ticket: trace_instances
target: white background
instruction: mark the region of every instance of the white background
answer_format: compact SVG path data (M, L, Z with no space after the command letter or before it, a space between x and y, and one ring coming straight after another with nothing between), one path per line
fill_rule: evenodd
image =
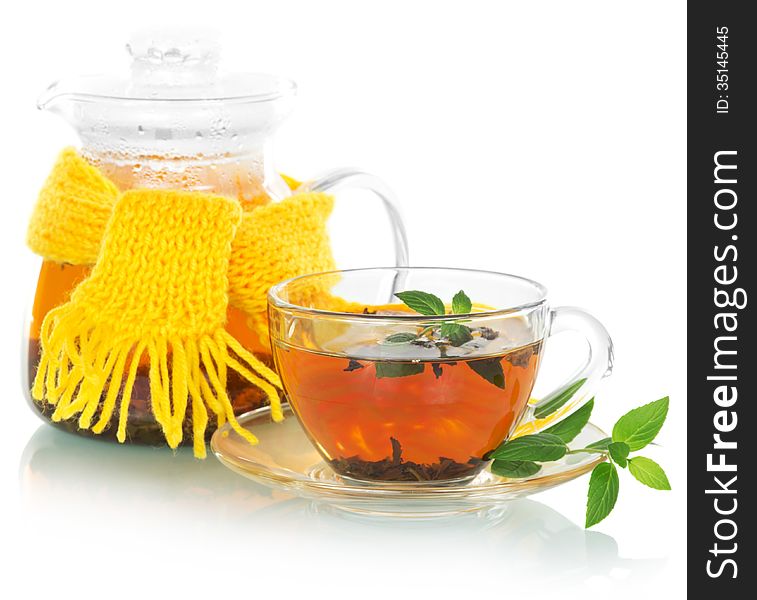
M4 597L168 597L192 598L221 593L241 597L319 594L341 596L528 597L617 597L680 598L685 597L686 519L685 259L685 6L683 2L440 2L230 1L105 3L70 1L13 3L3 9L2 62L2 245L5 273L1 297L3 418L0 440L2 589ZM267 491L224 470L212 457L199 465L186 454L105 446L53 432L31 413L22 396L18 366L22 317L35 275L36 262L24 244L26 222L37 192L60 147L77 141L65 123L35 109L35 97L52 81L65 75L126 69L125 41L136 27L164 24L205 24L221 31L229 69L277 72L299 82L298 108L277 137L277 162L283 171L302 177L339 165L357 165L383 176L399 193L410 237L413 264L465 266L524 274L547 284L554 304L578 304L605 322L616 343L616 370L601 391L593 421L607 428L628 409L667 394L672 398L669 420L649 454L666 468L674 489L667 493L648 490L622 472L620 499L612 516L587 533L582 528L587 477L513 505L506 520L466 518L427 524L357 523ZM335 227L348 219L363 232L374 263L390 261L378 206L337 214Z

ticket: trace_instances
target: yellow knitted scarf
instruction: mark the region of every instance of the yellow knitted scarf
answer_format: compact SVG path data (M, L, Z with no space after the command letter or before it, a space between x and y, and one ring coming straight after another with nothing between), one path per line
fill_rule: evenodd
M33 399L54 405L53 421L78 417L79 427L101 433L112 420L119 397L117 439L124 443L131 395L138 367L144 354L149 360L151 410L171 449L181 444L188 405L191 411L195 456L205 457L204 436L210 412L254 444L257 439L237 423L226 389L227 370L234 370L267 395L274 420L283 419L278 392L281 386L278 376L224 329L228 303L246 312L259 335L267 335L266 292L273 283L301 274L334 269L326 225L334 199L318 192L301 194L245 212L237 200L210 194L169 190L132 190L121 193L114 184L70 148L62 153L39 196L29 225L28 244L35 253L60 263L94 265L88 277L75 288L67 302L51 310L44 318L40 335L41 357L32 390Z

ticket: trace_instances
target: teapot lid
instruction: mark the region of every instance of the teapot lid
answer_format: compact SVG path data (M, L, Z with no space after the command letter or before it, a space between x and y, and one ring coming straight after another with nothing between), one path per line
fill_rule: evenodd
M74 126L86 147L93 149L116 146L125 142L133 151L135 146L144 147L145 152L208 153L208 139L214 142L215 152L221 151L222 141L269 134L291 110L296 89L294 82L278 76L259 73L223 73L219 71L220 45L214 35L205 31L143 31L133 36L126 47L132 58L131 71L126 75L102 75L84 76L53 83L39 98L37 107L58 113Z

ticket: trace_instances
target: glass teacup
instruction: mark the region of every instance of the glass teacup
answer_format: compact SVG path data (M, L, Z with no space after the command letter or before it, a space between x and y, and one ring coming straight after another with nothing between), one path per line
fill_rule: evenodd
M491 272L457 269L400 267L363 269L315 274L291 279L274 286L269 293L270 336L275 362L291 406L309 438L336 473L351 479L374 482L422 482L447 484L471 480L485 467L490 452L514 434L535 433L574 412L590 399L598 381L610 372L612 365L612 343L604 327L588 313L574 307L549 308L544 286L522 277ZM544 349L543 342L548 336L567 330L580 331L590 345L586 362L566 383L537 402L530 399ZM401 294L407 305L395 294L417 290L433 296Z

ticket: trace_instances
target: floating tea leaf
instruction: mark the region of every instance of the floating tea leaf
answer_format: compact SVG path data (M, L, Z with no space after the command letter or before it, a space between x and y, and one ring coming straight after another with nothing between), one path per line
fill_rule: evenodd
M424 364L420 363L383 362L375 362L376 370L376 374L377 378L393 378L409 376L420 374L424 371Z
M529 366L531 357L537 354L538 351L536 345L529 345L515 352L509 353L506 358L512 365L517 367L526 368Z
M382 343L386 345L396 345L409 343L415 341L418 337L416 334L407 332L400 332L389 335L385 338Z
M448 339L451 345L458 347L473 339L470 328L457 323L443 323L440 330L441 337Z
M479 327L478 330L482 338L490 341L495 339L499 336L499 332L491 328L487 327Z
M502 357L496 357L466 362L470 368L482 377L494 385L505 390L505 377L501 361Z

